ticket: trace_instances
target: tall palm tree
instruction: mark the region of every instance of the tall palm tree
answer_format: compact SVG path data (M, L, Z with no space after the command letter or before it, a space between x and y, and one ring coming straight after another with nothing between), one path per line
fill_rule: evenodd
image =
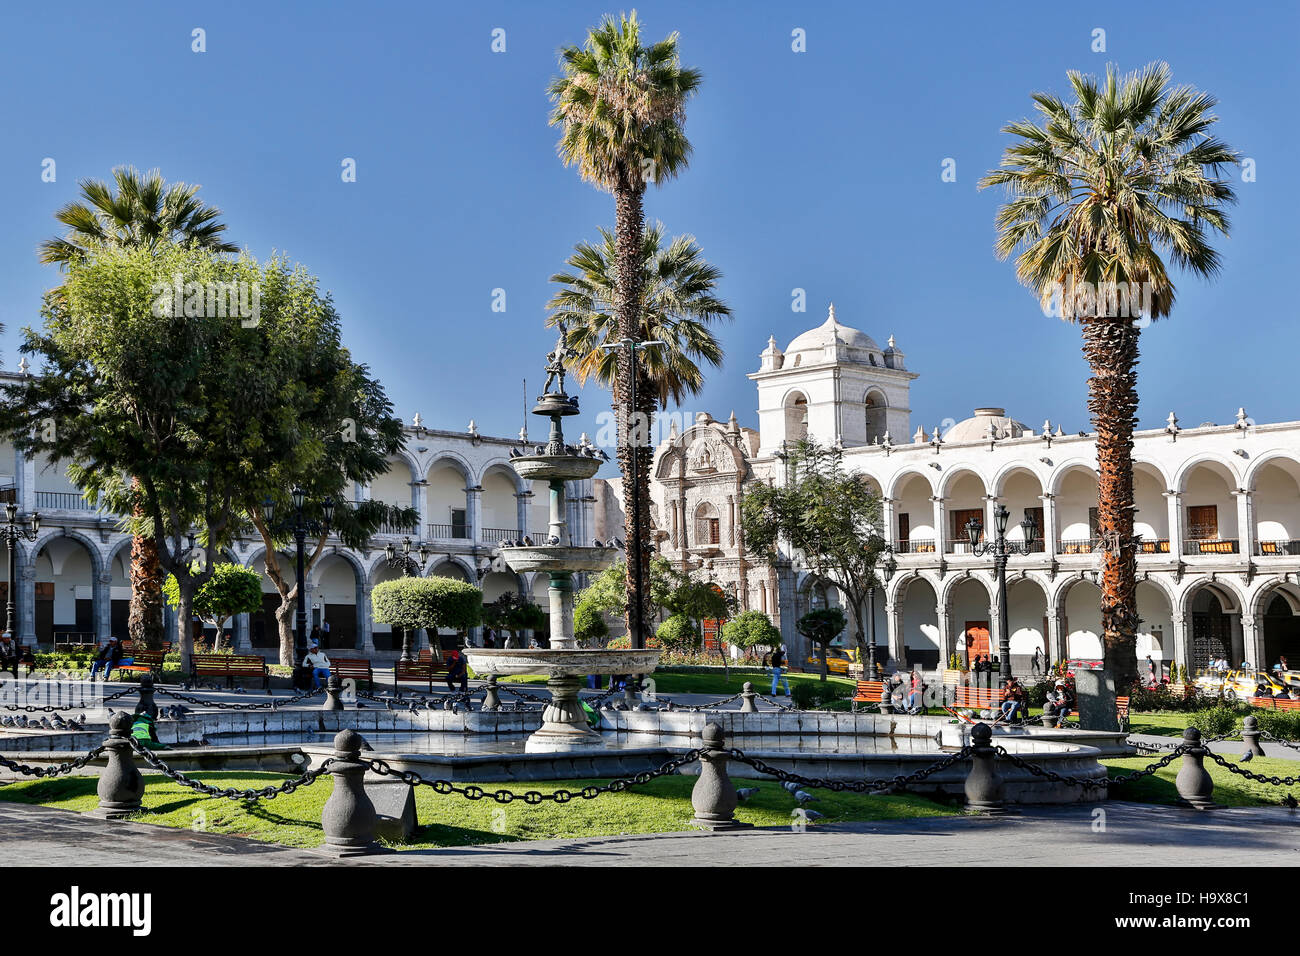
M1159 62L1122 77L1110 66L1103 81L1072 71L1068 75L1075 99L1071 104L1045 92L1032 95L1043 124L1022 120L1003 127L1016 140L1006 148L999 168L985 175L980 188L1002 184L1010 196L998 212L996 254L1003 260L1019 249L1016 264L1019 279L1038 294L1046 312L1054 308L1082 327L1083 351L1091 369L1088 403L1097 437L1098 475L1098 533L1104 547L1101 613L1107 663L1122 688L1137 680L1135 631L1137 626L1132 441L1137 412L1136 372L1140 325L1124 297L1105 294L1107 288L1139 293L1143 318L1154 320L1170 315L1176 291L1162 255L1192 274L1210 278L1220 270L1220 257L1209 241L1213 232L1227 236L1229 224L1223 207L1236 200L1225 171L1237 162L1237 154L1212 134L1216 99L1189 86L1172 86L1169 66Z
M615 197L615 313L620 338L638 338L642 274L643 197L648 182L660 183L676 176L687 164L691 146L684 133L685 103L702 82L700 72L680 65L677 33L647 47L641 44L641 25L634 11L629 15L605 18L600 25L589 30L584 47L568 46L559 53L561 74L550 83L549 93L554 105L550 122L562 128L557 150L565 165L576 165L582 178ZM628 428L633 410L623 407L619 420L619 457L624 479L624 508L629 527L649 528L648 455L638 451L635 481L631 441L645 439ZM646 535L637 560L629 561L628 589L641 613L632 612L633 601L629 599L629 630L634 646L643 646L644 637L630 626L634 619L650 620L648 573L650 558ZM622 348L617 357L619 396L631 395L631 360ZM636 542L636 535L627 533L628 542Z
M150 247L159 242L194 243L221 252L238 252L238 247L221 238L226 226L218 220L222 211L195 198L200 186L180 182L167 184L157 169L142 174L128 165L113 169L114 186L99 180L80 180L81 199L66 204L54 217L69 229L64 235L43 241L38 248L41 263L58 265L61 269L106 247ZM133 537L130 572L132 592L128 625L129 637L141 647L160 648L163 634L163 573L159 563L156 539L149 536Z
M665 348L647 350L642 359L637 411L650 416L670 402L677 404L701 390L704 378L701 364L721 367L724 352L710 325L732 315L730 307L715 294L722 272L703 258L701 249L691 235L676 236L664 246L665 227L659 222L645 230L641 243L640 326L637 339L664 341ZM621 336L616 314L616 236L601 228L601 243L579 243L566 262L571 271L554 274L550 280L562 286L546 305L551 312L547 325L565 324L568 330L566 342L577 355L569 364L581 384L592 378L613 392L615 409L621 402L616 351L601 346L617 342Z

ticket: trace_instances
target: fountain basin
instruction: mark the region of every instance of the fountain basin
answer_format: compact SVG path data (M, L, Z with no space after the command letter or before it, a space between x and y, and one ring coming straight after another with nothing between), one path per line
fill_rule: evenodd
M603 463L601 459L570 455L534 455L512 458L510 464L520 476L527 479L550 480L583 480L593 477L600 469Z
M514 572L600 571L612 564L618 553L617 549L610 547L589 547L558 545L524 545L501 548L502 558Z
M660 655L660 649L601 650L596 649L491 649L466 648L464 652L470 666L480 676L543 675L550 677L573 677L591 674L646 674L654 671Z

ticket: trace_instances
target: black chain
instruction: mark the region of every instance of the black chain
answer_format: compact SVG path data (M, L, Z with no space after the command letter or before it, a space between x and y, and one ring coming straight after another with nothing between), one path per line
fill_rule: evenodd
M905 788L957 763L973 754L973 747L967 746L923 769L907 775L897 775L887 780L869 781L846 781L809 778L774 767L757 758L749 756L739 749L731 748L723 751L729 758L748 765L761 773L775 777L782 781L835 792L851 791L857 793L872 793Z
M327 772L333 760L326 759L320 767L308 771L293 780L287 781L277 787L270 786L255 790L215 787L190 778L171 768L138 740L127 737L133 750L138 754L152 767L179 784L206 795L225 798L246 803L256 802L261 799L272 799L281 794L289 794L301 787L310 785Z
M755 694L758 698L770 703L779 709L791 712L798 711L797 707L789 703L782 703L775 698L764 694Z
M1039 767L1026 761L999 745L994 748L997 754L1005 758L1012 764L1037 776L1059 783L1087 788L1103 788L1118 784L1126 783L1152 775L1192 748L1182 744L1170 751L1158 761L1131 773L1108 778L1080 778L1058 774L1054 771Z
M3 705L5 709L12 712L23 711L30 713L46 713L78 711L117 699L131 693L138 692L138 687L133 685L113 694L100 698L92 698L90 702L84 700L80 703L66 706L46 705Z
M672 709L677 711L694 712L716 709L723 705L734 701L743 697L745 693L741 692L726 698L704 704L694 705L684 705L672 704Z
M1238 764L1233 763L1216 753L1206 751L1205 755L1221 766L1233 773L1252 780L1274 786L1293 786L1300 782L1300 776L1293 777L1291 776L1283 777L1258 774L1245 769Z
M653 771L644 771L629 777L619 778L600 786L588 786L579 791L560 789L548 794L534 790L519 792L508 790L487 791L477 785L461 786L446 780L427 780L414 771L396 771L384 760L377 758L363 758L362 762L373 772L381 775L398 777L410 786L427 785L439 794L456 794L475 801L487 798L501 804L521 801L529 805L537 805L547 801L563 804L576 799L591 800L607 793L621 792L633 786L642 785L660 777L676 773L680 768L699 759L704 750L693 749L663 764Z
M68 773L81 768L103 754L106 749L103 745L91 750L85 755L65 763L50 767L35 767L21 764L4 757L0 756L0 765L10 770L21 773L26 776L32 776L40 778L52 777Z
M317 696L325 692L324 688L287 698L274 698L267 701L242 704L208 700L161 688L156 688L154 692L176 699L182 700L195 705L225 710L253 710L262 709L273 710L306 699Z
M498 683L497 687L498 691L505 691L513 696L526 701L546 705L551 704L551 699L532 694L515 689L511 686L503 683Z
M1300 747L1297 743L1286 740L1267 731L1262 730L1258 731L1261 736L1290 749L1300 751Z

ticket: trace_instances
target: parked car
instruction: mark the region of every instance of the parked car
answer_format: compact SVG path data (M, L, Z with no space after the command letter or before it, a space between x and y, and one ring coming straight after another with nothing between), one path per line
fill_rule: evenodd
M1274 676L1263 670L1251 669L1229 670L1225 673L1212 672L1198 676L1193 683L1202 692L1216 697L1221 693L1226 698L1232 700L1244 700L1251 697L1262 695L1256 692L1265 688L1269 697L1286 691L1286 686Z

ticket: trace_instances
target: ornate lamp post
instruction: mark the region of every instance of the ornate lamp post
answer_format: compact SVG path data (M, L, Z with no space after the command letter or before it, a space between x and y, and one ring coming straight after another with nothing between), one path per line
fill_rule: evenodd
M404 577L420 576L429 560L430 552L422 541L417 550L419 557L418 563L411 555L412 542L409 536L403 538L400 554L391 541L385 547L385 563L390 568L400 568ZM409 662L414 659L411 652L410 630L404 628L401 661Z
M1010 513L1004 505L998 503L994 512L996 535L993 541L978 541L983 526L976 517L966 523L971 553L978 555L992 554L997 577L999 609L998 617L999 635L1000 678L1006 679L1012 677L1006 574L1008 557L1012 554L1032 554L1036 523L1030 510L1026 508L1024 517L1020 523L1024 538L1023 543L1013 543L1006 540L1005 535Z
M298 663L307 655L307 611L305 601L305 563L304 556L306 534L322 534L328 532L333 517L334 505L332 498L326 497L321 505L323 522L308 521L304 518L303 509L306 502L306 491L296 486L291 492L291 500L294 511L292 522L286 522L283 526L293 534L296 546L296 578L298 594L296 602L295 629L295 658ZM275 527L275 505L268 497L263 504L263 515L268 527Z
M867 673L873 679L876 672L877 648L875 613L875 585L868 588L868 611L869 639ZM892 549L887 549L887 558L881 568L884 584L887 585L897 571L897 566Z
M15 616L16 570L16 544L18 540L34 541L39 534L40 518L39 512L33 513L30 520L30 528L17 520L17 505L12 502L6 505L7 524L0 526L0 536L6 541L8 552L8 580L5 630L14 637Z
M638 341L629 337L601 347L607 349L628 348L630 367L630 392L628 400L630 412L627 430L631 461L633 500L633 525L630 543L633 577L639 590L642 574L641 570L644 545L644 530L641 525L639 502L641 486L638 463L641 443L635 425L638 370L638 349L665 347L666 343L656 340ZM643 596L638 593L633 601L632 628L630 643L632 648L644 648Z

